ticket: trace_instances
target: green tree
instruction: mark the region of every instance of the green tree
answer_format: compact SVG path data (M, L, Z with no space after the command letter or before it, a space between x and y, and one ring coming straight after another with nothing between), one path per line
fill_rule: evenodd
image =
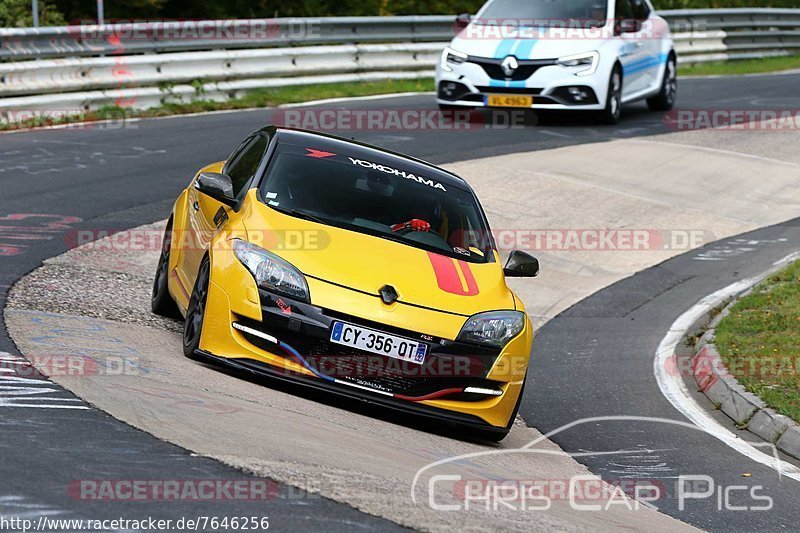
M155 20L162 16L162 10L167 0L104 0L104 11L105 19L110 22L117 20L127 21L132 20ZM96 2L85 0L53 0L69 22L74 23L96 20L97 16L97 9Z
M32 0L0 0L0 24L3 27L29 27L33 26ZM38 0L39 21L42 26L64 25L65 20L61 12L52 3L45 0Z

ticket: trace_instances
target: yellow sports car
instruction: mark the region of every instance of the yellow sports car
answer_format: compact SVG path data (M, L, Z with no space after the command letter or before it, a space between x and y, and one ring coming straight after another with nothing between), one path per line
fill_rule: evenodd
M503 269L484 213L473 191L462 178L425 162L374 147L318 133L269 126L250 135L227 160L202 168L176 201L167 226L152 295L152 309L157 314L185 316L183 343L185 356L292 381L466 426L472 437L499 441L509 432L520 402L533 339L532 325L518 297L507 287L504 276L537 276L538 260L520 251L512 252Z

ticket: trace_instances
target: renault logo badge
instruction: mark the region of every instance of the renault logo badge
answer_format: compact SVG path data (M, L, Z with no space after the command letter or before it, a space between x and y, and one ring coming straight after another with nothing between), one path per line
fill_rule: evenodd
M395 289L390 285L386 285L380 289L380 295L382 300L384 304L389 305L393 303L398 300L398 295Z
M515 72L519 66L516 56L508 56L501 62L501 67L504 73L508 77L512 77Z

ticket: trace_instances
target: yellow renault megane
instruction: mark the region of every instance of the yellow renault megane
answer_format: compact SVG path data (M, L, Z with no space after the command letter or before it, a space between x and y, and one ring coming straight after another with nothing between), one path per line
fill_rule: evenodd
M306 131L268 127L251 134L226 161L203 167L176 201L167 226L152 295L152 311L166 316L178 312L185 317L183 343L185 356L291 381L459 424L481 439L500 440L508 433L520 404L533 338L532 325L519 298L506 286L506 276L533 277L539 272L538 260L520 251L512 252L503 269L484 213L472 189L461 178L425 162L360 143Z

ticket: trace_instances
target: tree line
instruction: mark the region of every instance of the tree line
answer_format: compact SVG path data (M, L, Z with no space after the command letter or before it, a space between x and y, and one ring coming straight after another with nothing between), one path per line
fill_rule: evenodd
M441 14L475 13L485 0L293 0L289 2L281 0L104 0L106 20L213 19L291 17L424 15ZM44 25L60 25L96 19L96 2L84 0L38 0L40 23ZM656 9L711 8L728 7L797 7L798 0L654 0ZM32 25L31 0L0 0L0 23L4 27L24 27Z

